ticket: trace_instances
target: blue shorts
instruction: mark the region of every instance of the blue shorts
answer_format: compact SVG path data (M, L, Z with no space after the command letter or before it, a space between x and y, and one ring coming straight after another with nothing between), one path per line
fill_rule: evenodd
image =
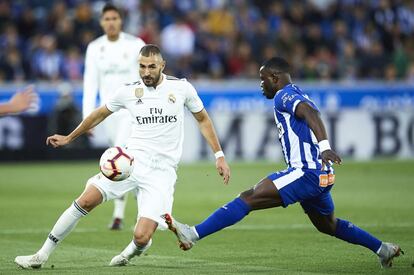
M299 202L306 213L313 211L315 211L323 215L330 215L334 210L334 204L330 192L333 185L328 185L324 182L321 182L321 178L326 177L327 172L314 169L307 169L289 168L285 170L271 174L267 178L269 179L274 183L281 197L283 203L283 207Z

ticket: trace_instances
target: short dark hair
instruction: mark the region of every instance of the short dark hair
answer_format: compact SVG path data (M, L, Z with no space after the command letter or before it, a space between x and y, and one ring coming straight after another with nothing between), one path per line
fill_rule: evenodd
M122 14L120 9L113 4L111 3L106 3L102 9L102 11L101 16L102 16L108 11L113 11L117 12L120 16L122 19Z
M275 72L290 73L290 68L291 70L289 63L284 59L280 57L274 57L268 60L263 63L263 67L272 71Z
M149 57L151 55L160 55L162 56L161 52L158 46L157 46L153 44L148 44L144 46L143 46L140 51L139 54L143 56Z

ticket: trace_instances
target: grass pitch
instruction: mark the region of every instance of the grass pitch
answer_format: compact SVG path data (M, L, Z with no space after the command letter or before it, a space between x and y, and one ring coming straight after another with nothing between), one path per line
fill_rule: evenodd
M132 260L132 265L120 268L108 267L109 261L125 247L131 239L136 213L136 203L130 194L128 202L125 229L121 232L111 232L107 228L112 212L112 203L106 203L81 220L75 230L58 247L43 269L32 271L20 270L13 262L15 256L32 254L39 249L58 217L82 191L86 180L98 170L96 162L22 163L0 165L0 259L0 274L217 274L378 274L414 274L414 161L377 161L366 163L346 162L336 169L336 182L333 192L337 216L349 220L384 240L399 243L407 255L396 259L392 270L380 270L377 257L365 248L349 244L317 232L303 213L299 205L253 212L240 223L200 241L192 250L185 252L178 249L173 233L159 231L155 234L153 245L146 255ZM223 186L215 171L213 162L193 165L183 165L179 168L174 208L174 217L190 224L198 223L218 207L233 199L238 193L246 189L271 172L285 168L280 164L261 163L247 164L232 164L232 177L230 186Z

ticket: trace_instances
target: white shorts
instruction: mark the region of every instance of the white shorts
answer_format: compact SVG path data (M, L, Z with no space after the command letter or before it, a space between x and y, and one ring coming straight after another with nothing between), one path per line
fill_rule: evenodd
M151 164L150 157L139 151L129 150L134 157L134 169L130 177L124 181L116 182L109 180L100 173L92 177L88 180L87 185L92 184L99 189L103 197L103 202L118 198L130 191L136 192L137 197L138 217L143 217L148 218L157 222L160 229L165 229L167 228L164 220L159 217L163 214L172 212L173 197L177 176L175 167L170 165L164 164L155 169Z
M107 117L102 123L102 127L103 127L110 146L118 146L125 147L127 141L130 136L131 131L132 127L132 119L130 114L126 109L122 109Z

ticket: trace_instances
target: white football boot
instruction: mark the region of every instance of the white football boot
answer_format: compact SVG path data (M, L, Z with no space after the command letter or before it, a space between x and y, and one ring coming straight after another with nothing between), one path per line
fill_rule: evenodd
M165 214L161 216L165 221L168 226L169 230L173 232L177 237L179 242L179 245L182 250L188 250L192 248L192 247L199 238L194 230L189 225L185 224L183 224L175 220L168 214Z
M400 256L400 254L404 254L404 253L398 245L391 243L382 242L380 250L378 253L379 260L382 268L389 268L392 266L394 258Z
M127 266L125 265L129 264L129 260L128 258L123 256L124 255L119 254L112 258L112 259L109 265L112 266Z
M128 245L120 254L113 257L109 265L112 266L125 266L129 264L131 259L136 256L140 256L141 255L151 247L152 243L152 239L150 239L150 240L145 247L141 248L137 248L135 244L136 249L131 254L130 250L131 244Z
M46 262L48 258L45 256L38 253L37 253L33 255L23 256L17 256L14 261L17 265L24 269L27 269L31 268L36 269L41 268L44 263L46 263Z

